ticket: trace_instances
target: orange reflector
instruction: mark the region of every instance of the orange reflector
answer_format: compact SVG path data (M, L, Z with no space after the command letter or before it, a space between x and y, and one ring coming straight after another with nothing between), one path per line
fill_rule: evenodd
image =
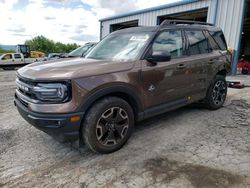
M71 117L70 120L71 122L75 122L80 121L80 117L78 116L73 116L75 117Z

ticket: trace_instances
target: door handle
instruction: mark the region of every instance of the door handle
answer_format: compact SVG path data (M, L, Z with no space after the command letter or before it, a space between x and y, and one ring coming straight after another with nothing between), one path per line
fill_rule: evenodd
M208 64L213 64L214 62L213 58L212 60L211 58L208 62Z
M176 67L179 69L183 69L186 68L186 65L182 64L180 64Z

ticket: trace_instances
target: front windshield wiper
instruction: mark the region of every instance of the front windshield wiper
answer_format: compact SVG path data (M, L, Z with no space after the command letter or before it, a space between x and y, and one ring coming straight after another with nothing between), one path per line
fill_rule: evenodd
M79 56L69 55L67 56L65 57L77 57Z

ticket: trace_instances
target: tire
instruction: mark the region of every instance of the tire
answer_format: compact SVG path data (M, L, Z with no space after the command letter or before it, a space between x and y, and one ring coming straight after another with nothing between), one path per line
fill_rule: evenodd
M6 70L15 70L15 67L4 67L1 69Z
M211 83L208 89L207 94L205 100L205 105L208 109L212 110L216 110L223 106L224 103L226 99L227 91L227 84L225 78L225 76L220 75L216 75L212 82Z
M87 146L89 148L93 151L99 153L110 153L119 150L127 141L131 135L133 131L134 123L134 115L133 111L131 107L127 102L120 98L116 97L107 97L95 103L90 109L87 113L83 122L81 131L81 135L84 142Z

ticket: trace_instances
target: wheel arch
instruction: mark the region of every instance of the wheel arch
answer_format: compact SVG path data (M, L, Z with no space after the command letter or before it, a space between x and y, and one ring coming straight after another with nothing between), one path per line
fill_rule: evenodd
M225 69L220 69L222 70L218 71L216 75L221 75L226 77L227 73L227 70Z
M142 102L138 93L128 86L115 86L113 87L109 87L98 90L93 93L87 98L85 103L81 106L80 111L86 113L96 101L103 99L103 98L112 96L121 98L126 101L130 105L133 110L135 118L135 120L138 120L142 119L143 113L142 114L143 109Z
M210 78L209 76L209 79L207 83L208 83L207 88L207 93L208 91L209 87L213 81L216 77L218 75L220 75L226 77L227 73L227 70L223 67L219 69L212 74Z

